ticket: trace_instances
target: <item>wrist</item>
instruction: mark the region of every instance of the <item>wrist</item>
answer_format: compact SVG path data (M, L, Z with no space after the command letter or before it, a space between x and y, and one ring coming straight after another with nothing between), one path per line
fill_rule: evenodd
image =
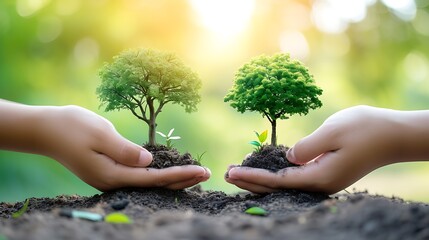
M40 124L40 119L42 115L40 112L41 107L25 105L1 100L0 103L0 115L2 116L0 119L0 148L2 149L32 153L39 153L38 148L40 143L37 129Z
M401 162L418 161L429 160L429 111L404 111L399 114L401 115L398 121L400 122L399 136L398 137L401 143L400 147L402 150L400 153L398 160Z

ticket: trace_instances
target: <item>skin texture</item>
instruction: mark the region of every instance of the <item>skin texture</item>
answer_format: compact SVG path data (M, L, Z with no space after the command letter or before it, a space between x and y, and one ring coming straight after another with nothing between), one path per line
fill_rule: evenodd
M102 191L106 191L123 187L163 187L171 189L183 189L207 180L210 176L210 171L206 168L198 166L182 166L162 169L144 168L152 162L152 155L142 147L131 142L120 135L108 120L86 109L76 106L29 106L6 101L0 99L0 149L25 152L44 155L56 160L67 168L88 184Z
M338 112L329 117L322 125L311 134L297 142L287 153L287 158L292 162L302 166L283 169L275 173L262 169L243 167L229 166L226 181L239 187L257 193L265 193L277 191L283 189L298 189L308 191L324 192L330 194L338 192L349 186L370 172L380 167L393 163L413 161L423 161L429 159L429 111L398 111L367 106L356 106Z

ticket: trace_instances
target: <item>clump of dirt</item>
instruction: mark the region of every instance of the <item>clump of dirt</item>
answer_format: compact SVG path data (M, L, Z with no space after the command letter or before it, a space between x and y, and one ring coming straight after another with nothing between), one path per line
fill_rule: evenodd
M266 169L272 172L276 172L281 169L289 167L298 166L296 164L289 162L286 156L286 153L289 148L282 145L275 146L269 145L264 145L260 151L256 151L254 152L243 160L242 165L243 166Z
M186 153L182 155L180 153L177 149L173 148L169 148L164 145L156 145L154 146L145 144L143 147L153 154L153 162L147 167L151 168L155 168L160 169L174 166L191 165L201 165L199 162L193 159L190 153Z

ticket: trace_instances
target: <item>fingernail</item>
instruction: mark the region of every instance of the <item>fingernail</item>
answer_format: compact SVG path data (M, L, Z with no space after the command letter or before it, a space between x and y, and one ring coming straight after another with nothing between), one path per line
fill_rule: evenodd
M287 160L293 163L296 162L296 158L295 157L293 148L289 148L286 153Z
M224 178L229 178L229 172L232 168L240 166L241 165L229 165L227 168L227 170L224 175Z
M206 176L209 176L210 178L211 174L211 170L209 168L205 167L204 168L206 171Z
M140 151L139 160L139 164L142 166L147 166L152 162L152 158L153 158L151 153L145 149L143 149Z
M236 172L236 168L234 167L230 169L229 169L226 174L227 174L227 177L226 178L232 179L236 179L236 177L234 177L234 172ZM231 175L232 172L232 177Z

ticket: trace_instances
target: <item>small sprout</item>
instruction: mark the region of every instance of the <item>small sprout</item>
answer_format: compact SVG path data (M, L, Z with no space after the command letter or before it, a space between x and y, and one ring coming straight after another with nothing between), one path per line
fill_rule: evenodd
M264 216L268 215L268 213L265 209L258 207L251 207L246 210L245 209L245 213L252 215L263 216Z
M18 218L22 216L27 210L29 203L29 199L26 199L26 200L23 205L22 208L19 209L19 210L12 214L12 218Z
M112 213L107 215L106 215L104 219L105 219L105 222L117 224L131 224L132 222L132 220L126 215L122 213Z
M171 144L171 140L178 140L182 138L179 136L171 136L174 130L174 128L172 128L167 135L161 132L157 131L157 135L158 134L163 137L166 138L166 144L167 148L171 149L173 145Z
M252 145L255 146L255 150L259 152L260 150L261 152L263 144L266 140L268 135L268 130L266 130L259 134L258 132L254 131L258 139L258 141L254 141L248 142Z
M203 161L203 158L204 154L208 151L206 151L201 154L197 154L197 155L195 160L201 165L202 159Z

